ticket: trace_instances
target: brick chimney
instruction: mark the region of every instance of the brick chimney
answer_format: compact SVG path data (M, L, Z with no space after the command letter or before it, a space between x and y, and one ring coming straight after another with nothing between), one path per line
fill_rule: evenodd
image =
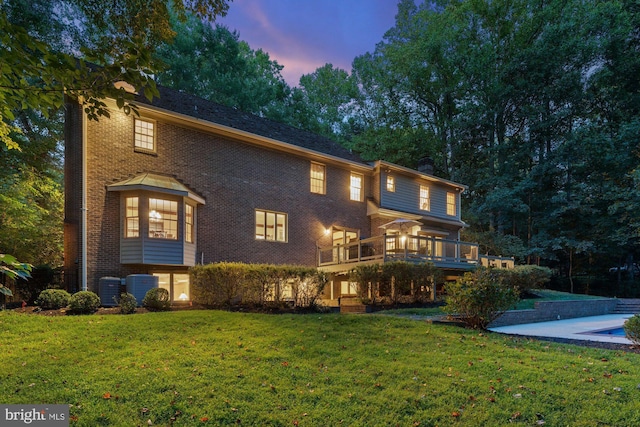
M429 157L422 157L422 158L418 160L417 170L420 172L431 175L433 175L434 171L434 161Z

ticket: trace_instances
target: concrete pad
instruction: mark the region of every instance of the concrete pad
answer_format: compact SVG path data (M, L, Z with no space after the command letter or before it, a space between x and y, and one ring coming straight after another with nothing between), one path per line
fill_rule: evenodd
M612 314L606 315L578 318L536 323L489 328L490 331L507 334L571 339L626 344L632 344L632 342L625 337L594 333L594 332L622 327L625 321L633 315L630 314Z

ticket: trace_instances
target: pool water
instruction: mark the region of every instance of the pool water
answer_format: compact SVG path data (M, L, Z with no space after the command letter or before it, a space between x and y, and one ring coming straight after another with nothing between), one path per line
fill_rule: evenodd
M614 328L610 329L595 331L594 331L590 333L601 335L607 335L625 337L626 335L623 327L617 327L619 328Z

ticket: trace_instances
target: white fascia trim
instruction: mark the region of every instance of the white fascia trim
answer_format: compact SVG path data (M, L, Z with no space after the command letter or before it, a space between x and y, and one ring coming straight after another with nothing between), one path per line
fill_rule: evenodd
M429 180L429 181L442 183L456 188L462 193L468 189L468 186L448 180L423 173L416 170L412 169L382 160L379 160L374 163L376 167L380 167L382 169L386 168L391 170L395 170L401 172L412 175L417 176L422 179Z

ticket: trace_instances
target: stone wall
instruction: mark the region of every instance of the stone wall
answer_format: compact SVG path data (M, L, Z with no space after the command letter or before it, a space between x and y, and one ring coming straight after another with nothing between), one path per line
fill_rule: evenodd
M564 301L547 301L535 302L535 309L525 310L517 310L509 311L490 324L490 327L496 327L550 321L554 320L593 316L610 314L614 311L618 303L618 299L604 299Z

